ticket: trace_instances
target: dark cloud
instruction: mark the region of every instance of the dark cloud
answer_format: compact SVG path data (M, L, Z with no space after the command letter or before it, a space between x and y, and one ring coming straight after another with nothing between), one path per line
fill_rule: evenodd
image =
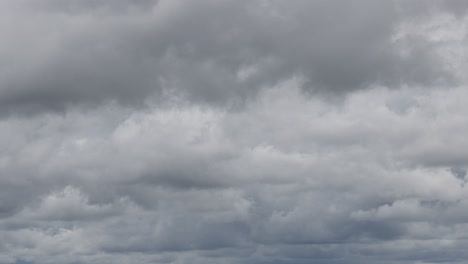
M0 1L0 33L5 41L0 43L0 249L0 263L70 264L75 263L273 264L284 263L465 263L468 205L465 180L468 165L466 65L466 5L459 1L312 1L176 0L172 1L88 0Z
M450 167L450 172L457 178L463 181L466 181L465 176L466 178L467 172L465 169L456 167L452 167L451 169Z
M165 100L168 94L177 93L195 102L235 105L256 94L261 88L273 86L294 76L303 78L305 90L329 94L340 94L375 85L395 87L410 85L437 86L455 82L457 78L444 65L446 60L437 51L437 44L423 36L414 33L395 39L401 25L413 17L402 12L408 4L392 2L378 3L374 1L252 1L112 1L47 1L35 2L23 0L11 7L4 3L6 17L4 22L16 27L2 27L1 32L6 40L0 48L3 58L0 100L2 113L32 113L44 110L66 110L68 105L85 104L92 105L111 100L127 105L141 105L149 100ZM454 4L447 2L448 10L459 11ZM418 11L428 13L423 7L415 7Z

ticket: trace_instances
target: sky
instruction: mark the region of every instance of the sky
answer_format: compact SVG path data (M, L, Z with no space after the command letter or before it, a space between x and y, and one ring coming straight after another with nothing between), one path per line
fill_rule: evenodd
M468 73L468 1L460 0L158 0L0 0L0 264L303 264L379 264L468 263L468 136Z

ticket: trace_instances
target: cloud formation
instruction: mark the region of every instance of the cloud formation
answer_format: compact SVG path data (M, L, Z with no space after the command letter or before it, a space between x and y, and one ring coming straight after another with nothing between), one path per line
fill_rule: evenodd
M417 2L413 4L396 1L381 3L366 0L342 2L334 1L222 1L206 0L194 2L181 0L169 1L113 1L103 0L81 1L40 1L20 0L13 3L2 1L3 25L0 32L5 40L1 45L3 77L1 81L0 100L4 113L28 113L46 110L65 110L69 104L84 104L93 105L114 100L126 105L142 106L149 98L162 100L173 92L199 103L236 105L257 94L259 90L298 76L304 79L303 89L314 93L341 94L374 85L397 87L408 85L436 86L456 83L459 79L447 63L446 54L441 51L444 39L433 39L419 32L420 28L413 26L416 32L406 32L407 24L418 20L423 28L433 22L432 18L444 14L448 15L466 8L449 1L444 5ZM440 7L441 13L430 14L431 7ZM406 9L419 11L417 16Z
M161 0L129 1L88 0L0 1L1 66L0 91L0 263L54 264L59 263L224 263L228 264L377 263L467 263L468 195L465 184L468 165L466 65L466 5L464 1L302 1Z

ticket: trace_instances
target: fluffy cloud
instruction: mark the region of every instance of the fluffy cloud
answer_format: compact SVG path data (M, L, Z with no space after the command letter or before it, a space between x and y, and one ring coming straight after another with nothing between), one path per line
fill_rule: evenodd
M56 0L36 1L22 0L13 3L1 0L0 33L7 40L0 45L2 74L0 85L0 263L254 263L466 263L466 250L468 195L465 184L468 161L466 85L465 4L460 1L391 1L383 3L372 1L198 1Z

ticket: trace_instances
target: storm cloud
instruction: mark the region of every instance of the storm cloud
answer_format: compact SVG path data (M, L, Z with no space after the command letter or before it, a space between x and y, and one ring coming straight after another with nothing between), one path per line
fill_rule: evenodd
M79 263L217 263L236 264L369 263L468 263L468 193L465 185L468 161L467 46L468 5L463 1L431 1L181 0L22 0L14 1L0 0L0 191L0 263L64 264Z

